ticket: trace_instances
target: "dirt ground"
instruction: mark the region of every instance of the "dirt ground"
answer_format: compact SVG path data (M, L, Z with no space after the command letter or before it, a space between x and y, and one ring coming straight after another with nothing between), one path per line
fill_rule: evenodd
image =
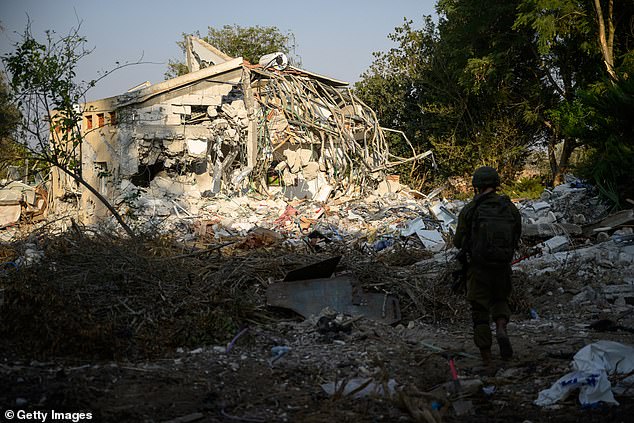
M4 340L0 365L0 404L2 411L19 409L48 411L91 412L94 421L113 422L403 422L429 421L460 422L575 422L630 422L634 406L633 397L616 397L621 405L582 409L574 395L547 410L533 405L539 391L548 387L567 372L572 355L585 345L603 339L634 345L634 334L621 330L602 332L589 329L588 325L600 318L619 316L621 327L634 327L632 306L603 303L569 307L570 294L546 292L543 296L535 298L535 307L540 313L539 320L516 314L509 328L516 355L508 362L496 360L496 373L486 376L471 340L468 310L463 309L453 323L431 324L411 319L393 327L363 319L351 322L349 331L319 331L313 320L279 316L266 324L249 325L227 352L227 345L203 345L194 349L180 348L159 358L146 361L89 361L63 357L51 357L45 363L16 355ZM370 379L387 388L392 378L398 386L391 395L374 394L358 398L339 391L329 396L320 385L330 382ZM456 393L445 352L454 356L461 383ZM288 352L280 356L272 355L272 347L288 346ZM467 405L465 414L457 416L455 403Z

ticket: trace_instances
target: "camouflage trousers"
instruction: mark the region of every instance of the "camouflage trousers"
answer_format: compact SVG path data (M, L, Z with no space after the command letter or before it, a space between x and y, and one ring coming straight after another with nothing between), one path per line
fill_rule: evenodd
M508 303L508 299L511 293L511 266L479 266L471 265L467 277L467 299L470 303L474 328L474 341L476 346L481 349L490 349L492 344L492 336L490 328L490 319L496 320L502 318L508 322L511 314Z

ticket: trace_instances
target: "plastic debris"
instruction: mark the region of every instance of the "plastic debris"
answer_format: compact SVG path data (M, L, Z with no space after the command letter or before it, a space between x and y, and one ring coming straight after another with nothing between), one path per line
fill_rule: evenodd
M290 352L290 348L287 346L275 346L271 348L271 353L273 356L269 361L270 365L274 363L280 359L289 352Z
M608 373L628 374L634 371L634 347L611 341L600 341L584 347L575 354L572 364L574 371L563 376L548 389L542 390L534 404L541 406L549 406L565 398L575 389L580 389L579 400L582 406L586 407L601 402L618 405L613 395L611 383L608 379ZM622 382L634 383L634 376L630 376Z
M350 395L356 399L372 395L383 396L394 394L397 383L394 379L390 379L387 383L378 383L371 379L366 379L357 378L346 381L331 382L320 385L326 393L331 396L340 391L345 396Z

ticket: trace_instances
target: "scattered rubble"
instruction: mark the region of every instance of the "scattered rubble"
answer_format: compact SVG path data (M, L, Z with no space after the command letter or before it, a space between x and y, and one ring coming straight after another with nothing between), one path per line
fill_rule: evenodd
M634 345L634 245L629 211L611 214L600 203L594 190L573 180L536 201L518 201L523 218L525 229L520 252L514 265L513 319L508 327L519 355L510 363L499 362L495 376L483 374L471 339L468 308L464 298L449 293L456 251L449 244L463 202L441 198L438 192L423 196L403 187L395 194L331 198L323 202L251 195L190 198L183 195L180 186L164 185L156 198L128 183L126 205L137 204L138 227L155 234L150 239L122 240L96 228L74 224L60 232L39 222L28 241L2 245L0 276L0 344L6 352L0 365L0 402L52 408L71 405L92 410L104 421L211 418L262 421L313 421L353 419L357 421L484 421L491 418L574 421L593 415L599 419L620 419L634 408L626 378L610 379L620 406L580 409L568 398L541 410L533 404L539 392L551 387L557 375L569 372L566 363L587 344L610 341ZM131 389L140 385L162 387L145 406L139 407ZM171 184L172 179L155 177L153 184ZM71 362L80 359L94 364L78 367ZM24 361L19 357L33 357L51 361ZM59 380L46 375L64 374ZM256 386L270 386L265 393Z
M398 157L389 151L385 133L388 129L381 127L373 110L356 97L347 83L288 65L279 52L263 59L263 64L253 65L238 58L232 58L199 39L190 36L187 41L189 73L154 85L145 85L115 97L94 101L83 105L82 136L82 177L108 200L116 203L124 213L150 215L160 218L187 211L194 216L201 198L207 199L220 196L239 197L250 192L292 200L308 199L323 203L331 199L362 197L375 190L379 196L393 195L401 190L401 184L388 172L396 166L428 159L434 165L431 151L417 153L405 136L399 133L411 150L411 157ZM92 194L58 171L53 172L52 197L54 205L67 198L69 192L79 192L81 223L93 223L107 216L107 211ZM176 198L180 202L176 212L172 203ZM267 67L271 60L278 64Z
M18 224L21 218L32 222L42 217L46 210L48 201L48 193L39 185L35 187L16 181L12 181L0 189L0 230L7 227Z

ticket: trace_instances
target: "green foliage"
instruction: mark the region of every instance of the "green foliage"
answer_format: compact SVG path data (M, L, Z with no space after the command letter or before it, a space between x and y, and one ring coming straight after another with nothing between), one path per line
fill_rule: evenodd
M4 56L3 61L9 74L9 100L20 112L16 138L31 159L51 165L68 175L83 186L108 208L124 230L131 236L135 235L116 210L100 192L83 178L81 168L81 146L83 142L83 135L79 125L82 119L81 104L85 102L85 93L96 84L97 80L76 82L76 68L79 61L91 52L86 47L86 39L79 35L79 28L73 29L67 35L58 37L53 31L47 31L44 42L37 41L27 25L21 40L14 45L14 51ZM101 78L111 74L107 71Z
M18 108L11 101L7 85L3 76L0 74L0 178L6 177L7 166L12 165L20 166L24 165L23 158L27 156L23 146L16 141L16 132L19 126L21 116Z
M286 54L293 65L300 66L302 62L296 52L295 35L290 30L285 35L275 26L268 27L256 26L245 27L235 24L233 25L225 25L221 28L208 27L208 35L201 38L206 42L212 45L228 55L234 57L241 57L253 64L258 63L259 59L263 55L280 51ZM178 60L169 60L168 65L168 70L165 74L166 78L171 78L189 73L186 64ZM184 54L185 46L184 41L177 42ZM184 32L183 39L187 36Z
M85 49L86 40L73 30L69 35L55 39L55 32L46 31L46 39L44 43L36 41L28 26L24 33L22 41L17 43L13 52L2 58L10 75L10 85L13 104L21 110L21 119L18 126L20 142L33 154L34 158L62 167L72 166L75 161L78 147L81 142L81 136L78 125L81 120L81 113L78 108L88 88L94 85L94 81L81 85L75 82L75 69L79 60L91 52Z
M606 81L597 83L581 94L581 98L588 108L589 114L583 129L583 136L590 150L589 155L582 165L582 171L584 176L594 181L602 194L618 207L622 199L634 197L634 118L634 79L622 77L617 83ZM634 68L625 67L621 68L621 75L632 74Z
M568 137L577 138L581 136L585 133L585 127L589 121L590 113L585 103L578 98L576 98L571 101L562 101L554 108L545 111L544 114L552 123L558 127L561 134Z
M264 55L278 51L287 52L294 52L295 47L294 42L294 35L290 32L286 34L281 33L277 27L264 27L258 26L244 27L235 24L233 25L226 25L219 29L211 27L208 28L208 35L204 40L232 57L242 57L252 63L258 63L259 58Z
M580 2L576 0L524 0L519 3L516 21L513 28L518 29L524 27L530 27L537 35L537 49L540 55L547 55L561 44L569 44L581 40L577 47L585 53L597 52L597 44L589 42L589 38L595 31L593 23L594 14L591 2Z
M439 21L436 25L429 16L425 18L423 28L415 30L408 19L389 37L399 46L386 53L376 53L374 64L355 87L358 95L376 110L382 126L403 130L418 150L433 148L439 165L440 174L446 176L469 173L480 164L501 165L504 173L512 175L523 160L525 149L538 135L540 128L534 116L535 107L531 103L540 93L537 83L521 83L529 78L528 66L536 60L529 46L530 33L510 30L513 24L516 2L491 1L444 0L438 3Z
M187 74L189 71L187 65L183 62L179 62L178 60L170 59L168 61L168 69L164 75L166 79L170 79Z
M504 194L512 198L533 199L538 199L544 191L545 187L540 177L534 177L530 178L522 178L516 181L513 181L509 183L503 183L500 191Z
M610 126L596 121L605 111L589 104L582 96L599 81L605 80L606 71L598 39L598 21L594 3L571 0L440 0L437 5L438 24L426 16L422 29L414 29L409 19L389 37L397 46L387 52L375 53L375 61L356 86L357 94L376 111L382 125L404 131L418 150L432 147L442 176L470 174L478 165L487 164L499 167L505 178L512 178L522 165L530 147L544 145L552 152L561 141L565 142L558 156L548 156L552 179L564 172L576 147L592 144L591 128ZM634 34L629 17L634 15L634 2L614 2L614 64L623 79L632 78ZM619 151L619 157L627 157L622 141L603 142L597 152ZM634 114L628 108L625 115L614 108L606 112L621 122L629 122ZM611 19L604 6L604 20ZM404 148L396 143L393 148Z

